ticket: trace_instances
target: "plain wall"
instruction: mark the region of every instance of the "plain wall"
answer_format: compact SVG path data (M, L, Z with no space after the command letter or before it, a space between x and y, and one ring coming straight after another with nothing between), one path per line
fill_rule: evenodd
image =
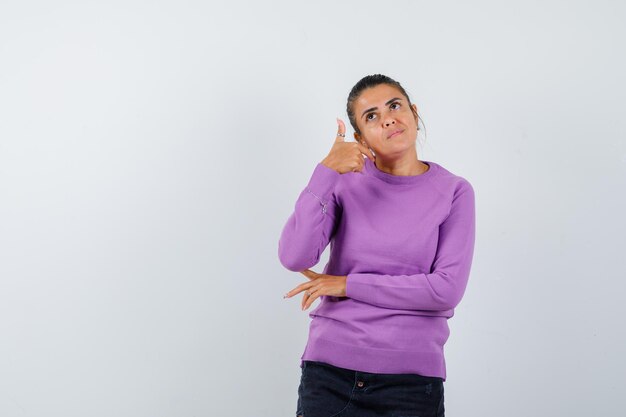
M384 73L400 81L420 110L426 130L419 134L418 157L436 162L471 181L476 193L477 239L469 287L449 324L452 332L445 348L448 377L444 387L447 416L559 416L618 415L626 379L624 322L626 207L625 28L626 6L620 1L442 2L407 1L271 2L141 1L59 2L3 1L0 7L0 416L84 417L239 416L271 417L295 415L300 358L306 341L310 310L300 311L300 296L285 300L282 295L307 279L282 267L277 256L279 234L316 164L328 154L336 133L335 116L348 122L344 103L351 87L365 74ZM313 270L322 271L328 252Z

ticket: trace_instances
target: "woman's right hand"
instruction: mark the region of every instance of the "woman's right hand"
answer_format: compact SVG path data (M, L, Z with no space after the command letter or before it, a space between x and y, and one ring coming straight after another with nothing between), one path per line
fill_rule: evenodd
M348 172L362 171L364 164L364 157L370 158L372 162L376 159L370 149L356 142L345 142L345 137L339 134L345 135L346 128L343 120L337 119L338 127L338 133L329 154L320 162L324 165L335 170L341 174Z

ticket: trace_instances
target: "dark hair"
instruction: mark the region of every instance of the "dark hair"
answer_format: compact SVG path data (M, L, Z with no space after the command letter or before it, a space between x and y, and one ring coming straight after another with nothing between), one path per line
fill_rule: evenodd
M360 134L356 121L356 119L353 108L354 102L364 90L382 84L386 84L397 88L406 98L411 107L411 102L407 93L399 82L383 74L374 74L372 75L367 75L357 82L351 90L348 96L346 108L349 120L356 133ZM418 124L421 119L418 114Z

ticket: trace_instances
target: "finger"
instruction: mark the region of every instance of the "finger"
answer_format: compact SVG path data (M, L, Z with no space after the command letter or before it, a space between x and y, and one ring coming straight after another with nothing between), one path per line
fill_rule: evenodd
M309 308L313 303L320 295L320 293L318 292L314 292L308 297L306 302L304 304L303 310L305 310Z
M311 287L312 283L310 281L302 284L301 284L288 292L284 295L284 298L290 297L296 295L302 291L307 289Z
M362 175L365 162L364 163L364 159L359 153L359 155L355 161L355 166L352 171L354 172L361 173Z
M303 297L301 301L301 308L304 312L306 304L309 298L310 298L313 291L313 289L310 289L304 292Z
M303 297L301 301L301 310L304 310L304 306L308 297L310 296L305 292L303 295Z
M301 301L301 309L303 310L305 309L305 305L308 299L315 290L311 287L308 290L303 293L303 297Z
M375 157L371 151L371 149L357 142L356 142L359 149L361 153L365 154L371 161L375 161Z
M370 148L365 146L358 142L355 142L360 152L360 153L365 154L365 156L369 158L370 160L374 161L375 157L372 152Z
M337 118L338 128L337 137L336 135L335 142L345 142L345 134L346 128L344 123L341 119Z

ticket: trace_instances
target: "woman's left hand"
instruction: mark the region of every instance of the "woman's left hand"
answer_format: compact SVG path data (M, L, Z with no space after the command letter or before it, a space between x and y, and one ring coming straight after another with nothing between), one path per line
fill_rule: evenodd
M311 281L301 284L284 295L284 298L289 298L298 293L304 291L302 302L302 310L306 310L317 298L323 295L342 297L346 297L346 284L347 276L339 276L324 274L319 274L307 268L305 271L299 271Z

